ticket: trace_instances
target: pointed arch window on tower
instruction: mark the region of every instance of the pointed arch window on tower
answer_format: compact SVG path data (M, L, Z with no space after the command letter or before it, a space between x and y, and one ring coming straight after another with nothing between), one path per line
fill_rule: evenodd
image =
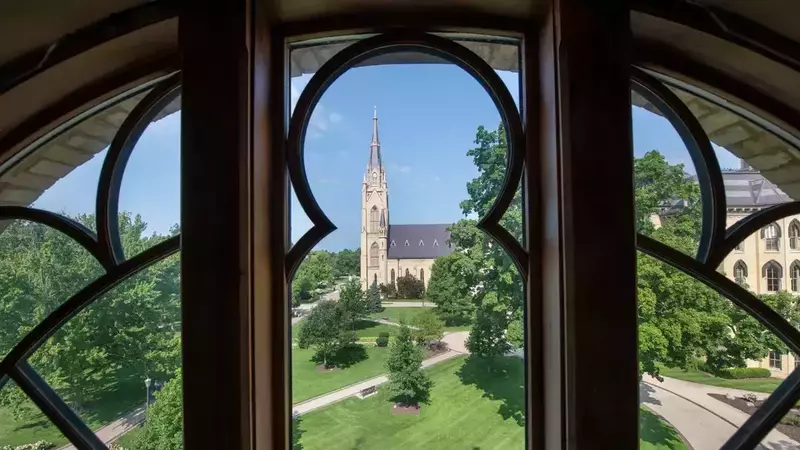
M790 271L791 289L794 293L800 291L800 261L795 260L790 267Z
M378 178L377 172L373 172L372 175L372 180L373 184L377 184Z
M371 245L370 249L369 258L369 263L370 267L377 267L378 265L378 259L379 247L376 241Z
M800 250L800 223L796 219L791 222L789 226L788 234L789 238L789 245L791 250Z
M379 223L379 215L378 208L374 205L370 211L370 231L373 232L378 231Z

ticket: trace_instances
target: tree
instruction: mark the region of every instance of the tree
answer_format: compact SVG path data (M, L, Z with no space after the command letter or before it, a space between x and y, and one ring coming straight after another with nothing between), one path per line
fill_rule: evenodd
M433 384L427 375L422 369L423 352L421 348L414 343L412 333L409 327L401 325L400 330L390 346L390 353L386 362L386 366L389 373L388 389L393 401L401 405L411 406L429 402L430 390Z
M397 285L397 292L398 298L413 299L422 299L424 295L424 285L421 280L419 280L411 274L398 277L396 281Z
M412 334L419 345L426 345L432 342L440 342L443 336L444 323L433 310L427 309L413 318L412 325L416 328Z
M172 256L148 268L119 284L73 318L30 357L29 361L44 378L74 409L81 411L85 403L97 401L115 393L108 386L139 385L144 378L161 378L173 373L180 363L180 292L178 256ZM0 330L0 352L6 351L58 306L102 273L98 263L73 240L46 226L34 223L15 221L6 226L0 239ZM120 234L125 254L130 257L169 237L159 234L146 234L147 224L138 216L121 212L119 219ZM13 386L0 391L0 403L10 408L18 419L37 414L37 410L22 392ZM95 227L94 215L81 215L72 219L90 228ZM179 228L172 227L170 235L177 233Z
M332 256L326 251L311 251L300 264L295 274L292 284L292 298L301 301L311 299L315 290L322 285L327 285L333 282Z
M383 310L381 298L378 288L377 283L373 281L368 290L366 296L367 310L372 313L379 312Z
M337 305L343 310L352 329L355 329L355 325L358 320L366 315L370 312L368 303L363 292L359 281L354 278L344 283L341 288L340 295Z
M344 249L334 255L333 272L333 277L338 278L348 276L358 277L360 274L360 249L350 250L352 249Z
M473 302L472 287L477 285L478 268L474 259L461 252L455 252L448 255L436 258L431 269L431 276L426 294L426 298L435 303L438 315L446 321L461 323L469 321L474 313L475 309Z
M313 347L316 351L318 357L322 359L324 367L328 367L331 356L339 350L357 341L357 336L347 329L349 324L345 311L337 306L336 302L330 301L320 301L302 323L298 338L298 344L300 348L306 348Z
M183 450L183 419L182 396L182 373L179 368L172 379L166 382L161 390L155 394L156 400L147 410L146 417L142 431L135 441L134 447L138 450Z
M513 323L516 328L521 329L523 294L523 283L517 268L508 254L476 227L476 220L463 219L451 227L451 242L475 268L474 277L466 279L467 289L471 294L475 317L471 332L466 344L469 350L477 356L497 356L505 354L512 347L507 331ZM477 167L479 175L467 184L469 198L461 202L461 209L465 216L474 215L481 217L486 216L500 192L506 171L508 151L505 130L501 124L494 132L480 126L477 131L475 141L476 146L467 152ZM499 222L517 240L522 241L522 191L518 188L509 208Z
M385 284L381 283L378 287L381 295L385 298L389 299L397 297L397 292L396 288L394 284Z

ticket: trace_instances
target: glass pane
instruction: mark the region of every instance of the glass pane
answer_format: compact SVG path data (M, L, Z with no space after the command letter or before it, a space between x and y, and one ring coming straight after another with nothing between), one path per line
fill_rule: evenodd
M477 220L488 212L498 193L505 173L508 149L497 109L481 86L460 68L409 52L400 62L377 58L344 73L322 96L306 133L304 162L312 193L337 228L305 258L292 283L294 298L303 293L298 309L307 308L292 319L293 439L302 449L335 448L452 448L514 449L525 445L523 337L521 324L523 289L521 279L507 253L476 227ZM521 235L521 201L514 201L502 224ZM516 77L510 76L509 90L517 97ZM419 383L402 385L403 372Z
M157 444L148 448L175 448L164 445L174 441L174 433L180 434L180 396L173 391L180 390L180 365L181 357L180 334L180 299L179 256L171 256L121 283L73 318L50 338L30 359L30 363L64 400L106 443L133 429L147 416L143 434L148 434L149 442Z
M0 447L9 446L14 449L20 446L35 444L40 445L35 449L49 449L69 443L63 435L12 380L0 391Z
M178 97L169 104L144 131L132 152L125 169L120 189L119 208L119 219L122 242L126 257L130 258L159 242L156 236L171 236L180 233L180 111L181 97Z
M639 340L640 373L644 374L640 394L643 448L686 448L686 442L694 449L718 449L749 416L737 410L735 398L743 398L757 404L777 387L794 367L794 360L788 354L785 344L758 322L733 303L677 270L641 253L638 260ZM779 294L761 295L761 299L791 320L795 320L794 297L784 292ZM784 438L771 435L767 448L795 448L796 442L790 447L771 446Z
M50 227L27 221L6 221L0 223L2 230L0 234L0 357L5 356L23 337L56 308L103 273L102 267L92 255L72 239ZM82 215L74 219L88 226L94 222L93 215Z
M697 253L702 225L702 202L694 165L690 153L673 126L658 109L635 91L632 91L632 115L634 154L634 169L637 231L692 256Z
M87 117L66 125L43 143L28 152L12 166L5 168L0 180L0 205L17 205L34 207L73 216L93 213L95 209L97 185L106 150L117 131L130 112L147 93L147 91L125 96L120 100L91 114Z

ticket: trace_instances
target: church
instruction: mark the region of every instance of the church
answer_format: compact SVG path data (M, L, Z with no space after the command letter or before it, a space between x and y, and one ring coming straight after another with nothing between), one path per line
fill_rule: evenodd
M369 158L362 184L361 215L362 221L360 246L361 252L361 270L360 275L362 287L366 290L372 283L383 284L394 284L398 277L410 274L422 281L427 289L432 265L436 257L452 253L448 228L453 224L391 224L390 220L388 183L381 155L381 147L379 139L377 109L375 109L373 116L372 138L370 146Z

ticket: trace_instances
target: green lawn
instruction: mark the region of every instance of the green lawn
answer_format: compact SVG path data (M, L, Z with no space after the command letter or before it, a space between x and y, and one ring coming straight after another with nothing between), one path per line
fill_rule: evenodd
M320 372L315 368L319 363L311 360L315 352L309 349L292 348L292 402L296 403L386 372L384 364L388 351L387 347L381 347L366 345L360 346L364 353L356 356L367 357L343 369L326 372ZM351 363L361 358L350 358Z
M439 363L427 370L434 382L430 405L423 405L420 415L392 415L387 392L381 389L377 395L364 400L351 398L300 417L294 434L299 437L304 450L371 448L404 450L429 448L444 449L521 449L524 444L524 381L522 359L508 357L491 360L494 367L492 373L487 370L487 360L459 357ZM642 411L642 450L682 450L687 448L680 439L676 431L649 411Z
M686 381L722 387L739 389L757 392L771 393L783 380L775 378L757 379L730 379L720 378L701 371L695 370L685 371L681 369L671 368L661 368L661 375Z
M428 307L386 307L382 312L370 314L370 318L388 320L399 324L403 318L410 324L414 317L423 312L433 308ZM445 332L464 331L468 331L472 328L470 324L459 324L461 325L447 326L443 327Z
M645 407L640 407L640 415L639 419L640 431L640 450L685 450L689 448L680 435L673 427L659 416Z
M99 428L130 411L144 402L145 389L141 377L129 377L109 387L95 400L84 405L77 414L93 429ZM43 415L37 415L27 420L16 420L9 409L0 405L0 446L7 445L20 445L43 440L58 444L66 443L67 441L55 426L51 425L48 419Z

